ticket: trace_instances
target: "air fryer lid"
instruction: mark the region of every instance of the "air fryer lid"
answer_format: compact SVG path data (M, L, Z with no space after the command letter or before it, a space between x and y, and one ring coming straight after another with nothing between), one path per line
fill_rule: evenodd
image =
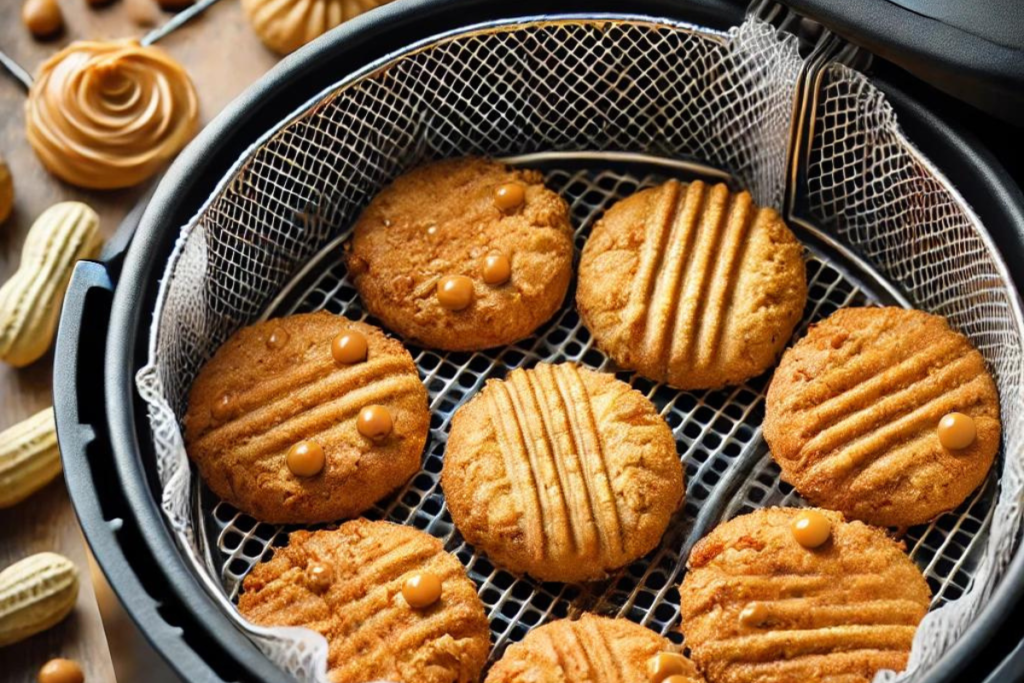
M1016 0L837 0L783 0L785 4L802 14L819 22L851 42L902 67L935 87L996 116L1017 124L1024 124L1024 4Z

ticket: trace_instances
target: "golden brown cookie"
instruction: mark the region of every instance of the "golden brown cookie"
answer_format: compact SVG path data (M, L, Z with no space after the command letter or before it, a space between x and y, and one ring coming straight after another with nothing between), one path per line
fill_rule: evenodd
M442 472L442 483L451 517L466 540L488 554L494 562L514 572L523 572L544 580L573 582L598 579L647 553L658 543L683 496L683 474L672 433L649 400L610 374L598 373L569 363L554 365L541 363L531 370L514 369L505 380L489 380L483 390L454 414Z
M385 4L391 0L242 0L242 6L252 26L265 45L282 55L289 54L351 18Z
M846 516L882 526L905 527L925 522L956 507L985 480L1001 440L997 390L982 357L964 336L951 329L945 319L919 311L896 308L843 308L816 326L785 354L768 390L763 432L784 477L812 504L842 511ZM976 426L976 437L968 447L955 450L944 447L939 438L939 421L949 413L966 413Z
M385 680L397 683L476 683L490 650L489 624L475 586L456 557L445 552L439 540L413 528L387 522L358 519L344 523L337 530L293 531L288 546L276 551L272 560L256 565L244 581L238 607L243 617L260 626L302 626L321 633L328 641L328 679L334 683L362 683L373 680Z
M688 562L689 571L681 587L681 628L691 655L710 683L841 681L845 683L869 683L878 669L904 669L917 626L929 609L930 592L924 577L899 545L880 530L858 522L845 522L841 514L829 511L770 508L740 516L717 527L694 547ZM826 524L826 540L815 548L802 546L792 526L797 519L808 516Z
M687 184L672 180L660 186L644 190L614 204L596 224L582 253L576 298L580 314L600 347L621 367L681 389L713 388L742 382L767 370L777 359L801 317L808 297L802 247L775 211L754 205L748 192L732 193L723 185L710 186L698 181Z
M186 450L215 494L258 519L276 523L315 523L355 516L408 480L419 468L429 426L427 394L411 357L401 344L373 326L321 311L271 320L246 327L232 335L201 370L192 387L185 422ZM341 337L366 343L362 360L344 356Z
M561 619L532 630L521 642L511 645L489 672L485 683L663 683L671 676L679 676L670 683L703 683L704 679L690 660L670 641L647 628L626 620L584 614L577 620Z
M552 316L562 303L570 281L573 251L571 226L567 202L544 186L540 172L514 169L490 160L463 158L432 163L415 169L395 180L370 203L355 225L352 239L346 245L348 269L368 311L407 339L431 347L452 350L473 350L503 345L524 338Z

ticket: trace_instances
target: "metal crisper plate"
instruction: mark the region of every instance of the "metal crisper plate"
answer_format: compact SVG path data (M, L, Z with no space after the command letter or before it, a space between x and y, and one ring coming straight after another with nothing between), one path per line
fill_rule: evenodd
M467 568L488 611L495 645L492 661L536 624L588 610L628 617L680 642L682 636L674 629L679 614L677 589L691 545L719 522L760 506L804 504L787 484L782 483L761 436L764 396L770 373L737 387L703 392L678 391L622 371L617 374L651 399L671 426L686 473L686 504L655 551L604 581L581 586L541 582L498 569L461 539L448 514L439 481L451 414L482 387L487 378L501 377L512 368L547 362L574 361L599 370L615 371L611 361L595 347L574 308L574 286L560 311L533 336L508 347L476 353L448 353L414 347L410 349L429 392L433 422L422 470L407 485L367 515L415 526L441 538ZM547 186L563 195L572 207L577 261L592 225L613 202L674 175L693 176L651 158L646 164L609 164L589 154L584 162L570 163L572 154L536 155L529 165L547 168ZM976 543L991 511L995 476L958 510L929 525L909 530L905 537L908 549L927 577L934 595L933 608L960 596L970 582L977 560ZM807 245L809 300L798 336L812 323L842 307L878 303L900 303L902 297L863 262L816 231L794 226L797 236ZM269 558L274 546L285 544L289 528L256 522L202 488L198 491L207 543L207 562L232 600L236 598L243 578L257 560ZM342 262L341 236L325 249L287 289L292 293L265 314L271 316L323 309L359 320L367 318Z
M910 305L945 315L976 344L994 371L1002 402L1004 450L986 485L958 510L905 534L906 547L931 582L935 607L957 601L922 621L908 668L912 676L930 667L969 628L1013 553L1024 486L1024 406L1024 314L1005 267L976 216L943 177L905 138L884 98L863 76L836 63L812 68L799 56L795 38L754 17L727 33L667 20L625 15L521 17L457 29L404 48L340 79L265 134L220 179L208 200L183 230L163 274L150 332L148 361L135 378L150 419L162 509L182 552L217 603L276 664L302 681L322 680L324 640L305 629L257 629L231 606L246 571L286 540L286 529L258 523L216 500L197 479L185 453L180 421L198 369L235 330L263 315L322 309L363 318L356 292L346 280L339 245L364 206L394 177L423 160L470 155L504 157L546 171L548 185L571 201L578 249L596 218L615 201L667 176L728 178L764 206L783 206L785 197L796 200L787 219L808 248L810 296L805 325L843 306L881 302ZM581 586L539 583L498 570L464 544L452 526L438 481L451 413L489 378L540 361L577 361L594 368L613 370L582 327L570 295L561 311L533 337L502 349L472 354L411 349L432 400L433 424L422 472L371 514L422 528L441 538L468 568L491 617L496 657L539 622L587 610L624 615L678 640L678 586L691 545L720 521L757 507L802 502L781 481L760 436L766 376L734 389L683 393L621 373L656 404L673 430L687 474L687 503L655 552L605 581Z

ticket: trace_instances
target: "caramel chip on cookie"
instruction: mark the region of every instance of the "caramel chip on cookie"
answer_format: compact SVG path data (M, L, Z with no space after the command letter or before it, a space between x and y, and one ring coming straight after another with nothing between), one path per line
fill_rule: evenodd
M449 350L475 350L504 345L528 336L559 309L571 281L573 233L566 201L544 186L540 172L512 168L498 162L476 158L462 158L429 163L402 175L375 197L359 218L346 248L348 269L366 309L403 338L430 347Z
M815 326L784 355L768 390L763 433L784 478L813 504L844 512L846 516L881 526L906 527L923 523L960 505L985 479L1001 442L997 389L980 353L943 318L920 311L897 308L843 308ZM974 436L955 450L943 445L943 419L949 415L957 437Z
M841 514L825 510L809 511L829 526L827 541L812 548L803 543L797 521L805 511L788 507L757 510L722 524L695 545L688 561L688 573L681 587L681 628L692 657L710 683L747 683L753 681L792 683L827 680L867 683L882 669L902 670L906 666L916 628L929 609L931 595L923 575L899 545L882 531L859 522L846 522Z
M343 523L337 530L293 531L286 547L276 550L271 560L257 564L245 578L238 606L243 617L260 626L302 626L321 633L328 641L328 679L334 683L362 683L376 679L399 683L477 683L490 649L489 624L475 585L466 575L462 563L444 550L441 541L416 529L387 522L358 519Z
M409 479L419 469L429 427L428 395L408 350L376 327L320 311L271 320L243 328L229 338L201 370L192 386L185 421L186 450L213 493L255 518L272 523L312 523L332 521L358 515ZM366 353L337 356L338 337L365 343ZM368 437L367 424L376 430Z

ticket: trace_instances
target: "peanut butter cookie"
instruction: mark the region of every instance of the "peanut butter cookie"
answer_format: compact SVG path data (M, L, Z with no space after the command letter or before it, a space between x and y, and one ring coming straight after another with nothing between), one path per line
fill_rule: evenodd
M738 384L765 371L774 364L802 316L808 294L802 246L773 209L755 207L748 192L731 193L725 185L709 186L699 181L686 184L671 180L660 186L644 190L614 204L596 224L582 253L576 299L580 314L600 347L621 367L681 389L702 389Z
M247 327L234 334L201 370L192 387L185 422L186 450L215 494L258 519L274 523L316 523L356 516L409 479L419 468L429 426L427 394L411 357L401 344L373 326L323 312L274 319Z
M489 673L484 683L643 683L703 683L704 679L690 660L670 641L647 628L626 620L585 614L577 620L562 619L534 629L519 643L511 645Z
M442 472L442 482L452 519L467 541L486 552L494 562L514 572L523 572L544 580L573 582L598 579L654 549L683 498L683 472L669 427L645 397L611 375L591 371L572 364L540 364L530 370L515 369L505 380L489 380L483 390L454 414Z
M475 350L507 344L528 336L558 310L570 283L573 251L572 232L567 202L544 186L542 175L536 171L513 169L492 160L461 158L427 164L398 178L372 201L356 223L352 239L346 245L348 268L366 308L389 328L409 340L430 347L451 350Z
M930 592L923 575L898 545L881 530L856 522L845 522L841 514L829 511L770 508L740 516L717 527L694 547L689 559L689 571L681 587L681 628L691 655L710 683L841 681L845 683L870 683L878 670L887 669L899 671L905 668L917 626L929 609Z
M362 683L376 679L399 683L477 683L491 646L488 621L474 583L467 576L460 562L444 550L440 540L413 528L387 522L358 519L344 523L337 530L293 531L287 546L276 551L272 559L255 566L244 581L238 607L243 617L260 626L302 626L321 633L328 641L328 679L334 683Z
M768 391L763 432L784 478L812 503L876 525L902 527L923 523L959 505L983 482L993 462L1001 438L997 389L980 353L943 318L919 311L896 308L852 308L840 310L811 328L806 337L785 353ZM948 415L967 441L943 443L941 424Z

